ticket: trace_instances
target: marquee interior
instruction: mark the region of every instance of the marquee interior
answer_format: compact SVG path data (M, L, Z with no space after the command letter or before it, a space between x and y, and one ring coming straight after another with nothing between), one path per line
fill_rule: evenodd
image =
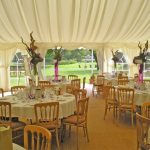
M48 48L51 48L57 45L65 48L70 49L76 48L81 46L87 48L92 48L96 49L99 61L99 65L101 69L107 71L108 60L111 56L111 49L122 49L124 54L128 56L130 61L130 64L132 68L132 72L134 72L134 68L132 63L133 57L138 55L139 49L137 45L140 40L142 44L143 43L150 39L150 0L11 0L1 0L0 3L0 75L1 77L0 82L0 86L7 90L8 86L8 69L11 61L17 49L20 49L21 51L25 51L25 47L21 42L21 37L23 37L24 41L29 42L30 40L29 34L33 30L33 35L37 45L38 49L42 56L44 56Z

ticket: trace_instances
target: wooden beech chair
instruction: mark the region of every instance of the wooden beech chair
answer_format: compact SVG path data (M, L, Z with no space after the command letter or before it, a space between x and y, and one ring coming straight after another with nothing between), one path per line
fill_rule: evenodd
M83 89L74 89L73 91L73 95L75 95L76 101L76 106L78 102L78 101L84 98L86 98L87 94L87 90Z
M59 102L50 102L48 103L39 103L34 105L35 113L36 121L36 125L38 125L48 129L49 130L53 133L54 131L55 135L58 149L60 149L59 143L58 132L58 128L60 127L59 116Z
M47 87L51 87L51 83L48 81L39 81L38 84L39 87L43 88Z
M85 89L85 87L86 77L83 77L83 89Z
M129 80L121 79L118 80L118 85L127 85L129 82Z
M117 104L118 106L115 94L115 88L113 86L107 85L108 86L104 86L104 89L103 96L105 100L105 108L104 119L104 121L107 113L107 110L113 109L113 115L115 119L117 115Z
M70 80L70 81L74 79L78 79L78 76L76 75L68 75L68 80Z
M119 88L117 89L118 97L118 104L119 118L120 118L121 113L126 113L126 111L130 111L131 113L131 121L133 126L133 118L135 110L134 99L134 89L128 88Z
M87 127L87 118L88 106L89 98L86 98L79 100L77 106L77 113L68 117L64 118L62 122L63 124L63 135L64 137L66 128L67 124L69 126L74 126L76 127L77 139L76 138L77 142L77 149L79 149L79 145L78 138L79 135L78 130L79 127L82 127L87 138L88 143L89 141L89 139Z
M83 89L74 89L72 94L75 95L76 103L76 111L75 109L74 114L77 114L77 111L78 101L87 97L87 90ZM71 131L71 128L70 129Z
M66 86L66 92L72 94L74 94L74 91L78 89L80 89L80 79L73 79L75 80L71 80L71 84Z
M141 112L142 116L149 118L150 118L150 102L147 102L143 103L143 104L141 108Z
M11 93L12 95L17 93L17 92L22 90L22 91L27 87L25 86L15 86L11 87Z
M150 148L150 139L149 141L150 133L149 131L150 127L150 119L141 115L140 116L137 112L136 115L136 119L137 135L137 150L149 150Z
M49 130L47 130L47 129L40 126L32 125L27 125L24 129L24 148L27 150L51 150L51 138L52 136Z
M93 86L92 91L94 97L94 93L100 94L100 92L103 92L103 89L105 77L102 75L98 75L96 80L97 81L93 83Z
M72 80L71 81L71 87L74 87L74 89L80 89L80 79L74 79Z
M4 96L4 92L3 88L0 88L0 92L2 96L3 98Z
M128 76L124 76L120 75L118 76L118 80L128 80Z
M10 127L12 130L12 139L14 140L24 135L22 134L24 133L20 134L21 132L19 131L23 131L24 128L26 124L24 122L18 121L14 121L12 120L11 111L11 103L9 102L4 102L0 101L0 124L7 125L5 126L10 126Z

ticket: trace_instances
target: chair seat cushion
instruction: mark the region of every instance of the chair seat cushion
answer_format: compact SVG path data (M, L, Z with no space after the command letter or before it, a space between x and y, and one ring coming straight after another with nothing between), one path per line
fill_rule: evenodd
M124 104L120 106L120 108L125 109L130 109L135 108L131 105L128 105Z
M48 121L50 122L45 122L37 123L37 125L41 126L50 130L52 130L56 128L60 128L60 122L58 123L55 121Z
M77 123L80 124L84 122L85 121L85 117L81 116L79 116L79 120L77 120L77 115L74 115L70 116L64 119L63 120L64 123L77 124Z

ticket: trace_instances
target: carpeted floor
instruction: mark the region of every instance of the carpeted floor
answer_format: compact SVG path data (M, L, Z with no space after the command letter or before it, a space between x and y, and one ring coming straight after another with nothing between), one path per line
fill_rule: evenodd
M136 126L132 127L130 121L130 116L128 115L127 114L126 119L123 119L119 121L114 121L113 118L112 111L108 112L105 120L103 119L104 113L104 101L101 96L94 96L94 98L91 94L91 87L87 86L89 87L85 87L88 89L88 94L90 97L89 107L88 116L88 128L90 141L88 144L85 137L84 136L82 128L80 129L79 134L79 149L82 150L136 150ZM60 143L61 150L76 150L76 132L75 128L72 128L70 138L67 133L67 132L63 143ZM56 145L55 138L53 138L52 145L52 150L58 149L56 147Z
M136 150L136 128L131 126L130 122L130 118L127 114L127 116L126 120L114 121L113 118L111 110L107 115L105 120L103 119L104 113L104 100L100 97L92 97L91 95L90 99L88 117L88 127L90 142L88 143L87 144L86 139L84 136L82 129L80 130L80 134L79 138L80 140L79 144L80 150ZM66 137L65 141L61 145L62 150L76 150L76 133L74 128L74 130L72 129L71 137Z

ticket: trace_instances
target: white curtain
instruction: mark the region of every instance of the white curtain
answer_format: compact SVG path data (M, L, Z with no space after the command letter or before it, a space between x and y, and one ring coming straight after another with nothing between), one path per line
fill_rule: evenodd
M81 45L86 47L93 48L102 44L111 43L119 43L123 45L122 43L126 43L128 45L135 42L149 40L150 38L150 15L149 11L150 1L148 0L10 0L0 0L0 27L1 31L0 42L9 44L15 42L21 42L20 37L22 36L24 40L29 42L29 34L32 30L34 37L39 44L45 47L49 42L48 46L62 45L68 47L76 47Z
M104 60L105 62L104 55L104 49L100 49L96 51L97 53L97 59L100 73L99 71L99 73L102 74L104 71Z
M44 74L43 76L42 70L43 62L39 62L41 63L38 63L38 75L40 80L44 80ZM46 56L47 49L39 49L39 52L43 59L44 57L45 59L45 54Z
M8 81L9 77L8 79L9 75L9 68L10 62L11 62L14 55L16 51L16 48L8 50L7 51L1 50L0 51L0 78L1 76L0 81L0 87L2 87L6 90L8 90L9 84L9 79Z

